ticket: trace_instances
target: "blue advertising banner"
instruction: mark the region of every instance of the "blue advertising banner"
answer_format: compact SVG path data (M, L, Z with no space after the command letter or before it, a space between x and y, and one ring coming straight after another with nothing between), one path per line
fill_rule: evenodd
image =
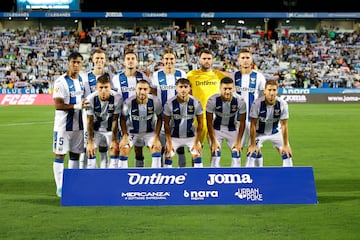
M296 95L301 94L305 95L312 94L360 94L360 88L280 88L279 90L279 94Z
M124 206L187 205L266 204L318 204L312 167L264 167L262 168L190 168L154 169L150 168L108 169L65 169L64 173L61 206Z
M74 6L70 6L69 11L63 10L59 11L29 11L7 12L0 12L0 18L42 18L185 18L199 18L197 19L206 18L206 19L213 18L281 18L320 19L325 18L338 19L355 19L360 18L360 12L287 12L86 12L70 11L71 10L77 7L74 1Z

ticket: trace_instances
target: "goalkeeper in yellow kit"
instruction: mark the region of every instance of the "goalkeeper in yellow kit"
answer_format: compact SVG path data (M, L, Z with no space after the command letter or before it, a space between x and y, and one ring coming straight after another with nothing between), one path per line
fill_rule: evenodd
M206 105L208 98L214 94L219 92L221 79L228 75L223 72L212 68L213 63L214 59L213 53L208 49L202 49L199 53L199 59L200 69L192 70L187 73L187 77L191 84L192 90L191 94L200 101L204 109L206 109ZM200 140L203 145L205 138L208 138L208 133L206 119L206 111L204 111L203 116L204 121L202 135L201 133Z

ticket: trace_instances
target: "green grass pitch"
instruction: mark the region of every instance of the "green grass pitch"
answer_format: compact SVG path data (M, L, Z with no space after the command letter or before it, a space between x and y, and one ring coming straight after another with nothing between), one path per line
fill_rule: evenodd
M52 134L54 111L54 106L0 106L0 239L143 239L197 239L311 239L360 239L360 161L359 157L360 113L360 104L290 104L289 136L294 155L293 160L295 166L312 166L314 170L315 180L319 204L311 205L248 205L132 207L60 207L60 199L56 197L52 169L53 156L52 149ZM270 145L265 145L263 149L265 166L281 166L280 157ZM224 150L222 165L230 165L229 155ZM208 146L205 146L204 165L209 167ZM133 167L133 161L131 156L128 164Z

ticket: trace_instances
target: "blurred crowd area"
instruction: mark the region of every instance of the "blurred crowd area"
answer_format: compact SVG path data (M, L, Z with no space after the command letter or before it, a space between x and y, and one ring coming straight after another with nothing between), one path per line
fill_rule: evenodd
M198 68L198 52L203 48L208 48L212 50L215 57L214 68L229 72L238 70L237 56L240 48L251 48L254 56L254 67L264 73L267 79L277 79L280 85L287 88L349 88L360 87L360 61L359 57L360 38L357 32L290 33L286 32L278 32L276 38L271 37L272 33L254 32L247 31L246 27L240 28L227 27L223 29L190 32L172 27L156 30L139 29L131 32L126 32L106 27L95 27L88 31L79 32L63 27L54 27L50 29L37 30L1 30L0 35L0 88L30 88L41 93L44 89L51 90L55 79L66 71L67 57L71 51L80 51L84 57L84 72L92 70L91 52L98 48L106 49L108 60L106 70L115 74L123 70L123 57L125 49L130 46L137 50L140 70L151 76L152 72L162 67L161 58L161 53L164 48L171 46L177 53L176 67L187 71Z

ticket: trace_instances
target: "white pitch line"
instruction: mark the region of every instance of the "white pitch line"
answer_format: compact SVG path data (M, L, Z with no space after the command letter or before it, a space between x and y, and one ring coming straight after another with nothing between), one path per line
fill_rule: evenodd
M51 121L47 121L49 122L32 122L16 123L0 123L0 127L7 126L16 126L31 125L47 124L54 123Z

